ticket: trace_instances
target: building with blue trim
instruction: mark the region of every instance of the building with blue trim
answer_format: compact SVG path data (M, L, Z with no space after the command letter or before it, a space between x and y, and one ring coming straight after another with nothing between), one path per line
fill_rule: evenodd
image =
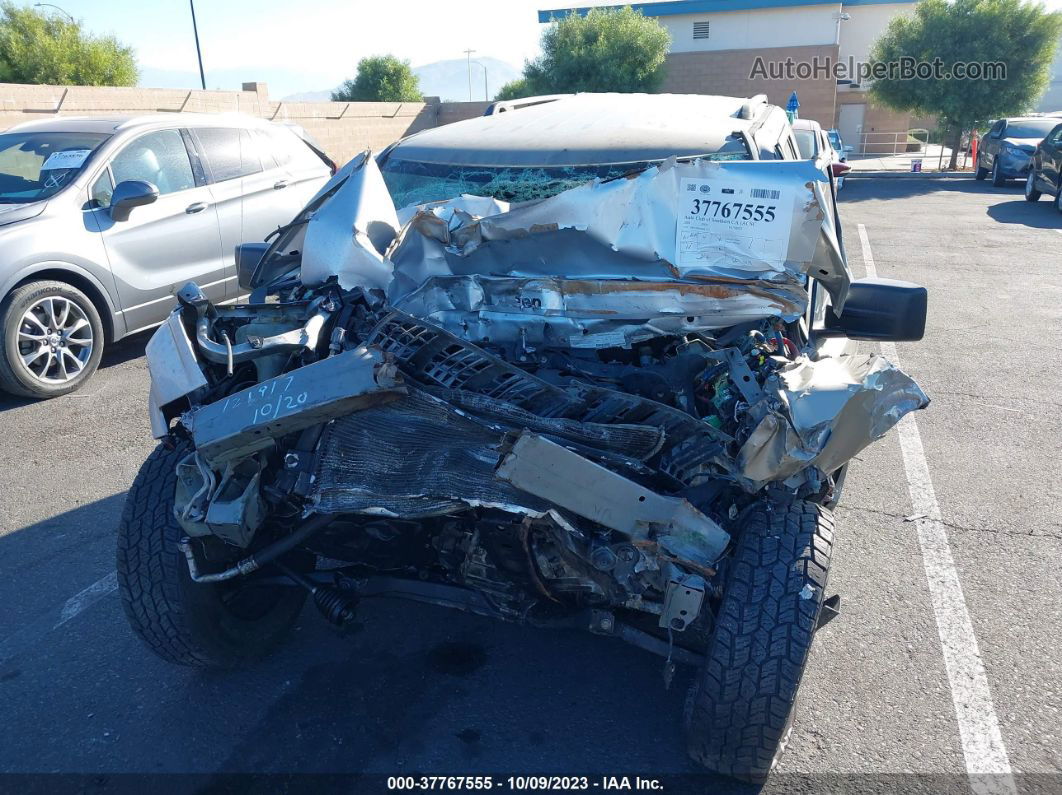
M870 47L896 15L912 13L915 0L675 0L633 3L632 7L657 20L670 31L672 41L663 91L744 96L763 93L783 108L794 89L799 95L801 117L818 120L824 127L839 127L846 142L871 152L890 150L898 135L913 126L925 126L927 122L872 105L866 95L866 79L858 74L858 63L867 63ZM587 13L589 6L540 10L537 17L543 23L570 15Z

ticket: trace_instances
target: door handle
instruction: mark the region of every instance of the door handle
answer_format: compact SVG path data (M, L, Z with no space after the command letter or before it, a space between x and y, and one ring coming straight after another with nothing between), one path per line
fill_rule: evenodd
M204 202L197 202L188 206L185 211L188 214L192 214L200 212L204 210L208 207L208 204Z
M273 190L280 190L285 188L289 186L289 182L286 180L280 180L273 184Z

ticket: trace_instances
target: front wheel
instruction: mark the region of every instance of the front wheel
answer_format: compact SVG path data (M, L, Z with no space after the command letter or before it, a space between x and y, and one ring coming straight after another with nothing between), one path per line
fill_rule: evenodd
M1000 166L1000 162L998 157L996 157L992 169L992 185L995 187L1000 187L1005 186L1007 180L1006 179Z
M1035 171L1030 171L1025 184L1025 199L1030 202L1037 202L1041 196L1041 191L1037 190L1035 186Z
M81 387L98 367L104 347L104 334L101 320L93 303L83 292L64 282L43 280L26 284L12 291L0 307L0 332L3 336L0 352L0 389L19 396L34 398L52 398L72 392Z
M1058 212L1062 213L1062 186L1060 186L1055 199L1055 205Z
M233 668L268 651L286 635L302 608L307 593L300 587L246 587L241 578L213 584L193 583L178 543L185 534L173 514L177 465L191 450L185 443L171 450L159 445L143 464L129 491L118 529L117 578L123 605L129 624L152 651L169 662L200 667Z
M714 771L744 779L763 782L775 765L788 740L793 707L823 602L832 545L833 521L830 511L812 502L795 502L789 505L760 504L753 508L741 529L705 662L691 696L687 719L687 739L690 756Z

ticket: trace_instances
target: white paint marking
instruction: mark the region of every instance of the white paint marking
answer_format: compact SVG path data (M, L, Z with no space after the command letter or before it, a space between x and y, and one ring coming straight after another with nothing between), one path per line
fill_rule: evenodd
M995 713L987 677L936 497L920 433L913 414L907 414L897 426L913 512L917 517L918 537L958 724L971 789L977 793L1016 793L1012 770ZM865 226L859 223L858 229L867 276L876 279L876 270ZM896 346L891 342L882 342L881 352L899 368L900 363Z
M112 572L67 600L62 609L58 620L54 628L57 628L74 618L94 603L117 589L116 573Z

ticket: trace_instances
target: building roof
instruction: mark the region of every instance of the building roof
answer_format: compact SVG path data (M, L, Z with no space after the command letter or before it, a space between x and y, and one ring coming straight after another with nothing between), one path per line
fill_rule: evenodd
M504 113L465 120L416 133L396 145L390 156L399 159L428 163L479 166L560 167L578 165L660 161L674 154L693 156L719 152L733 132L750 128L768 106L757 107L752 119L742 118L742 109L750 100L710 95L585 93L566 96L550 102Z
M696 13L712 13L773 8L783 8L818 5L833 5L854 6L896 3L913 3L917 0L669 0L665 2L646 2L629 4L636 10L648 17L657 17ZM538 22L545 23L575 14L585 15L592 7L575 7L569 8L538 10ZM623 5L599 6L608 9L621 9Z

